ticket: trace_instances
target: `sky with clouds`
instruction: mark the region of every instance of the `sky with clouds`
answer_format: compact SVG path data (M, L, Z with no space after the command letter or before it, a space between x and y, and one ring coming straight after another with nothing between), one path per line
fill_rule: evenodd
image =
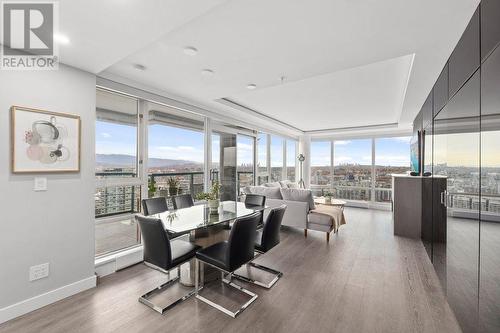
M148 141L149 157L156 158L187 160L203 163L204 133L179 128L160 125L150 125ZM135 127L106 122L96 121L96 153L101 154L123 154L135 156L136 152L137 131ZM407 166L410 162L409 143L410 137L376 139L376 165ZM371 139L347 140L335 141L335 165L350 163L363 164L367 165L371 164ZM312 166L324 166L330 164L330 147L329 142L311 142L311 149ZM244 136L238 136L238 165L252 164L252 139ZM276 136L271 136L271 166L276 167L283 165L283 156L282 151L283 139ZM296 156L295 142L287 140L287 164L292 165L295 161ZM259 162L261 166L265 165L265 155L266 135L259 135ZM214 161L218 160L218 152L216 148L219 144L218 136L214 134L212 144L212 157Z
M410 137L398 137L396 138L384 138L376 139L376 158L375 162L377 165L406 166L410 166L410 152L409 147ZM358 140L341 140L335 141L334 152L334 165L350 163L365 165L371 165L371 160L372 156L371 149L371 139L362 139ZM326 166L330 165L331 154L330 141L323 141L317 142L313 141L311 144L311 162L312 166Z

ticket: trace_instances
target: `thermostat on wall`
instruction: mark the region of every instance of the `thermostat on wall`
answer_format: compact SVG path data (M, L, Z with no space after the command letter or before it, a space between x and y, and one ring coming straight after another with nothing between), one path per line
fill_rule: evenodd
M47 189L47 178L45 177L35 177L34 182L34 191L46 191Z

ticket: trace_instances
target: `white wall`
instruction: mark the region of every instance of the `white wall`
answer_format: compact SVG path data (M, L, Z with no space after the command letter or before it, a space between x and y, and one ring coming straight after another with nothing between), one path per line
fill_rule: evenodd
M1 214L0 221L0 323L9 319L85 289L95 286L94 267L94 191L95 183L94 170L95 148L94 140L95 122L95 76L79 70L61 65L58 71L1 71L0 76L0 210ZM48 192L33 192L34 175L13 175L10 169L10 113L9 109L12 104L80 115L82 127L81 156L81 169L80 173L45 175L48 179ZM31 282L28 280L30 266L46 262L50 263L50 277Z

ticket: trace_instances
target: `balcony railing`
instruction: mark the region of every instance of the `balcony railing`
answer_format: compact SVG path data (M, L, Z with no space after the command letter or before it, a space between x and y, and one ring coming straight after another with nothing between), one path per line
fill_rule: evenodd
M357 186L339 185L333 185L329 184L319 185L311 184L311 190L313 191L313 195L324 195L327 191L332 193L335 198L347 200L360 201L370 201L372 197L372 188L370 187ZM392 199L392 188L386 188L374 187L374 198L376 202L382 202L391 203Z
M124 185L122 186L113 186L97 188L95 196L95 218L104 217L128 213L135 213L140 211L140 187L132 185ZM149 182L154 181L157 190L156 194L160 196L170 197L168 186L168 179L173 177L179 181L180 193L188 193L194 196L204 190L203 180L203 172L196 172L179 172L153 173L148 176ZM240 193L244 187L253 184L253 172L249 171L237 171L237 187ZM119 172L100 172L95 175L99 178L108 177L134 177L135 173ZM212 173L212 179L218 180L219 171L215 170Z

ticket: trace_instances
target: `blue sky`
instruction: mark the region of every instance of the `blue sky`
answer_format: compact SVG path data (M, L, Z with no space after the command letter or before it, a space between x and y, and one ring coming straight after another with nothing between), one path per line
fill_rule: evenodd
M203 163L204 136L202 132L199 132L161 125L150 125L148 142L149 148L149 156L155 158L176 159L194 161ZM136 155L136 127L105 122L96 121L96 152L100 154L119 154ZM409 137L376 139L376 164L380 165L403 166L409 165ZM335 141L335 165L346 163L371 164L371 139L362 140L345 140ZM312 166L322 166L330 164L330 149L329 142L312 142L311 146ZM252 149L251 138L243 136L238 136L238 165L252 163ZM282 146L282 138L275 136L271 136L271 166L278 167L283 165ZM287 163L293 165L296 155L294 142L287 141ZM259 135L259 164L264 167L266 151L261 143L265 143L265 135ZM214 160L218 159L218 154L215 148L219 143L216 135L214 135L212 156Z

